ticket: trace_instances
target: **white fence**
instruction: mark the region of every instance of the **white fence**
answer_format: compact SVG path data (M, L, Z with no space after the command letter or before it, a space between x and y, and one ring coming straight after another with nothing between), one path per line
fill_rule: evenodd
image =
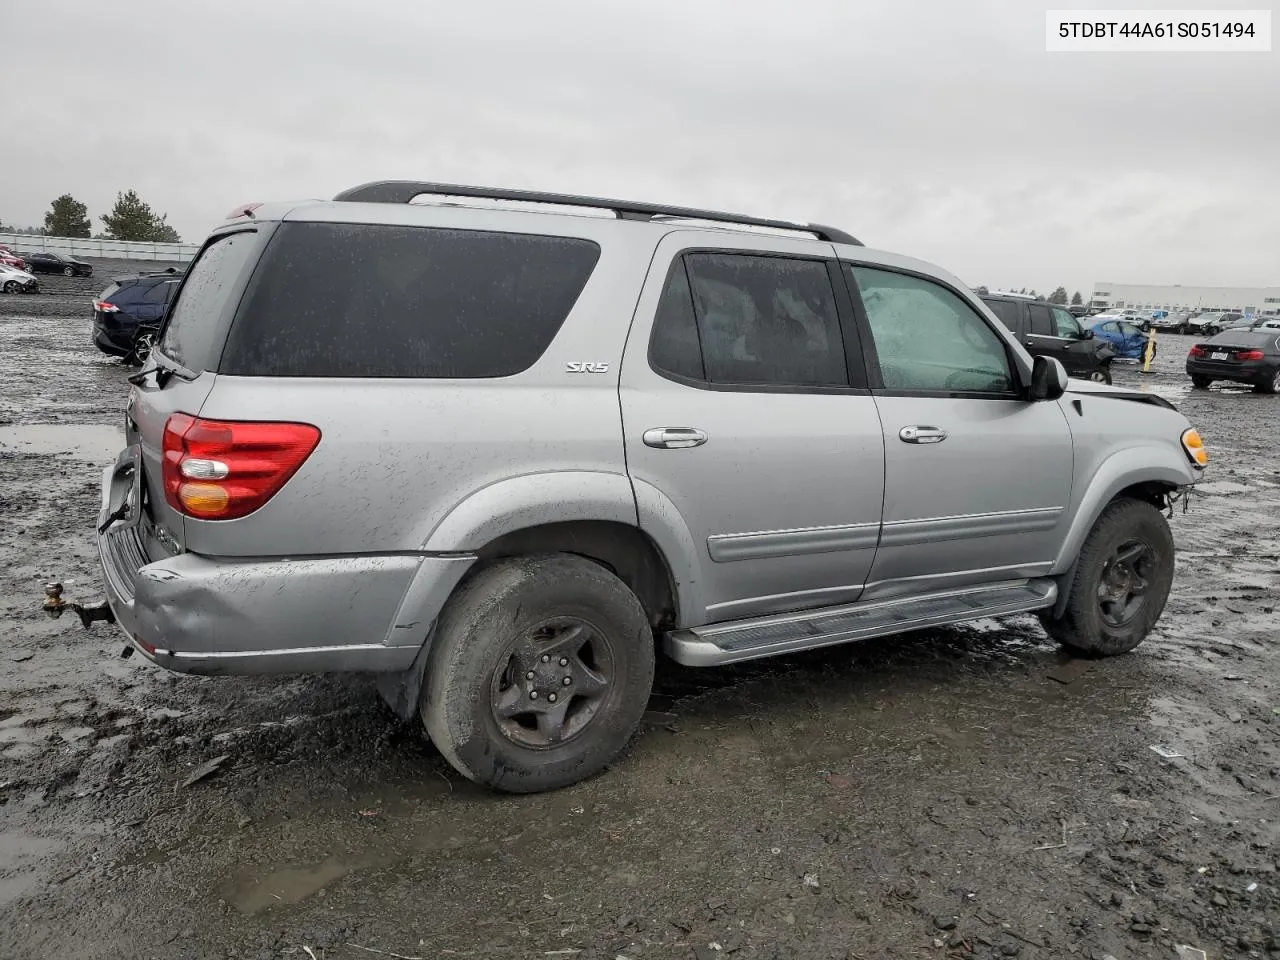
M19 252L45 252L80 257L154 261L189 262L199 249L198 245L176 243L123 241L58 237L8 233L0 232L0 244Z

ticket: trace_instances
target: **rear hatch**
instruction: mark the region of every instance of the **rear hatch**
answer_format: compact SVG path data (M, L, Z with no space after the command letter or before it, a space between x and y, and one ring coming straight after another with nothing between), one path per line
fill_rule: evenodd
M215 373L232 317L270 225L258 228L238 229L213 235L197 256L178 291L159 340L144 371L132 378L134 384L126 410L126 444L139 444L148 505L147 553L154 558L156 548L168 554L179 552L186 544L185 518L167 502L163 474L163 454L166 425L175 414L197 415L214 384Z

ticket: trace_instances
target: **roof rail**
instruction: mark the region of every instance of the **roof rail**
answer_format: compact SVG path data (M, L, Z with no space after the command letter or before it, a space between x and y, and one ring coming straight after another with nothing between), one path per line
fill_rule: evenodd
M649 221L658 218L676 218L807 232L826 242L863 246L859 240L840 229L819 224L799 223L740 215L722 212L609 199L521 190L408 181L375 181L351 188L338 194L334 201L357 202L409 203L416 197L424 194L563 205L611 210L618 218Z

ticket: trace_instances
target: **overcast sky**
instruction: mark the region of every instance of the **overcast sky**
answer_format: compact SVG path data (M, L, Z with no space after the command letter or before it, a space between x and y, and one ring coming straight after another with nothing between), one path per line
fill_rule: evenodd
M53 198L67 191L88 205L96 233L117 191L133 187L189 241L197 241L232 205L253 200L323 197L371 179L410 178L617 196L832 223L876 247L934 260L975 285L1079 288L1087 294L1094 281L1280 286L1280 54L1046 54L1045 8L1073 5L1019 0L782 0L456 0L194 0L45 0L30 6L0 0L6 95L0 154L0 222L39 225ZM1197 0L1197 7L1265 7L1274 1L1239 3Z

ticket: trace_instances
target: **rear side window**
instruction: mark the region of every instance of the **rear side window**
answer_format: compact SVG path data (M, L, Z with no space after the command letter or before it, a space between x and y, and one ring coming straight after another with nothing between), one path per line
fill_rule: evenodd
M834 294L826 264L820 261L761 255L697 253L684 256L707 380L715 384L848 387L849 383L847 363Z
M169 293L173 286L171 282L165 281L154 284L147 288L142 298L142 302L151 304L164 303L169 298Z
M169 314L160 345L164 354L196 374L216 367L220 343L218 321L255 247L256 231L244 231L220 237L207 246L191 266L181 293Z
M1030 333L1039 336L1058 336L1055 330L1049 308L1044 304L1030 302L1027 306L1030 324Z
M1007 329L1016 332L1018 319L1018 304L1009 301L992 300L984 302Z
M651 339L650 358L653 366L662 371L697 380L705 380L706 376L691 291L683 259L677 259L672 266L657 310Z
M433 228L358 224L286 223L279 228L260 261L235 319L220 368L221 373L250 376L414 378L485 378L511 376L531 367L550 345L595 268L601 250L593 241L571 238Z

